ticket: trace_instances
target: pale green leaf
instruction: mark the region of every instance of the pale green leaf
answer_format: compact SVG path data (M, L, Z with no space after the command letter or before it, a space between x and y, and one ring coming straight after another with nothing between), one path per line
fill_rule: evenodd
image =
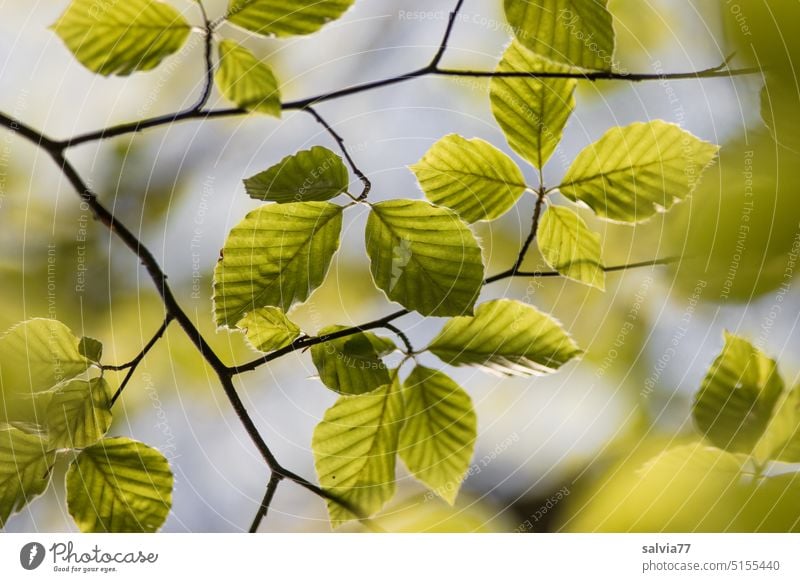
M695 398L693 409L693 417L701 432L715 445L726 450L737 452L750 452L765 430L784 387L775 362L745 340L725 332L725 346L710 368Z
M33 319L21 323L10 329L0 340L0 373L3 379L2 388L6 394L19 394L26 395L48 389L61 382L77 376L87 370L90 363L79 351L79 339L61 322L51 319Z
M17 428L6 425L0 425L0 528L4 527L10 515L22 509L36 497L45 491L50 481L51 468L56 456L53 452L49 452L46 438L35 434L30 434Z
M245 332L247 340L256 350L267 353L280 349L292 343L301 333L300 328L288 318L286 314L280 309L275 307L266 307L255 309L238 322L237 327Z
M605 288L605 272L601 256L600 237L591 231L581 217L570 209L551 205L544 213L538 226L537 241L543 257L549 266L567 277L602 290Z
M261 307L274 306L286 311L295 303L305 301L313 290L322 284L334 254L338 248L342 224L342 207L326 202L306 202L263 206L251 212L230 232L215 270L214 281L215 316L218 325L232 327L248 313Z
M800 387L795 387L794 389L783 394L776 405L774 414L763 434L756 445L753 451L754 456L762 462L771 459L793 463L800 463Z
M515 300L501 299L486 302L478 306L473 317L468 316L456 317L448 321L427 349L445 362L455 366L470 365L479 367L491 372L510 375L550 374L581 353L576 344L556 320L531 306Z
M472 458L477 432L477 421L470 397L463 389L445 374L429 368L417 366L405 381L403 389L406 421L400 433L399 454L411 473L449 503L454 503Z
M340 156L323 147L315 146L308 150L304 150L286 157L277 164L262 172L244 181L245 187L249 196L255 199L282 203L316 201L326 201L346 192L349 186L349 174Z
M330 389L343 394L354 395L363 394L390 383L390 375L382 358L395 350L396 346L392 341L369 332L363 332L316 345L311 348L312 361L317 369L321 381ZM342 330L345 326L332 326L319 331L319 335L322 336Z
M323 419L316 427L312 441L316 470L322 487L342 500L361 516L369 516L377 512L393 496L396 489L395 472L398 438L404 417L403 402L397 378L390 384L366 394L355 396L342 396L326 412ZM331 523L336 527L359 516L335 501L329 500L328 507Z
M80 355L87 359L91 362L99 364L101 360L103 351L103 345L99 340L89 337L82 337L79 342L78 348Z
M527 188L524 177L515 163L505 154L487 142L477 138L468 140L459 135L451 134L441 139L430 148L419 162L411 167L428 199L435 204L447 207L457 212L462 219L470 223L482 220L494 220L512 208Z
M612 70L615 41L612 16L607 9L607 0L504 0L506 17L518 40L529 49L541 56L556 62L585 69Z
M110 405L111 394L109 385L101 378L96 378L89 381L73 380L58 387L54 392L48 406L46 417L50 447L55 449L76 448L83 448L94 444L104 436L110 427L112 420Z
M172 504L173 476L166 458L158 451L142 443L125 438L109 438L83 450L70 465L66 478L68 511L82 532L155 532L162 526L168 515Z
M350 7L355 0L230 0L227 18L232 23L258 34L278 37L310 34L317 31L330 21L339 19Z
M489 87L493 114L512 148L535 167L541 169L551 157L561 140L564 128L575 106L574 91L578 81L574 79L547 78L494 77ZM513 72L517 73L534 71L551 72L568 72L568 67L551 63L531 52L515 41L509 46L496 70L505 73Z
M224 40L219 45L220 63L215 75L215 81L223 96L240 108L273 116L280 117L282 108L278 83L270 67L259 60L247 49L231 40Z
M94 72L104 75L128 75L135 71L144 71L152 69L183 46L190 32L190 25L173 7L161 1L151 0L100 1L96 0L72 0L68 8L52 28L81 63Z
M659 211L667 210L691 194L705 169L715 159L719 147L699 139L673 124L658 120L647 123L635 123L625 127L613 127L599 141L583 150L577 157L568 171L559 190L570 199L584 202L599 216L625 222L635 222L648 219Z
M371 272L376 285L386 293L388 298L424 315L444 316L471 313L482 286L484 271L481 250L471 230L454 212L422 201L404 200L392 200L374 205L368 219L366 231L366 248L371 261Z

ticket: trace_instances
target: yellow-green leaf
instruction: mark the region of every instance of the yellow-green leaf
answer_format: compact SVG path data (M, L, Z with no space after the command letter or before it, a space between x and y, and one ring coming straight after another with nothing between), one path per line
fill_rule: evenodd
M586 203L598 216L625 222L636 222L648 219L659 211L667 210L690 195L698 183L702 173L716 157L719 147L699 139L673 124L658 120L647 123L635 123L625 127L613 127L599 141L580 152L565 176L559 190L568 198Z
M491 80L490 93L493 114L512 148L535 167L541 169L551 157L561 140L564 128L575 106L574 91L578 81L573 79L547 78L495 77ZM507 49L496 71L503 73L516 73L536 71L549 72L568 72L568 67L552 63L528 50L515 40Z
M292 343L301 333L300 328L290 320L282 310L276 307L263 307L249 313L237 323L237 327L245 332L247 340L256 350L267 353L280 349Z
M312 361L317 369L321 381L332 390L342 394L355 395L363 394L388 384L391 380L389 372L382 358L397 349L392 341L369 332L363 332L316 345L311 348ZM320 330L319 335L322 336L342 330L345 326L331 326Z
M162 526L168 515L172 504L173 476L166 458L158 451L142 443L125 438L109 438L83 450L70 465L66 478L68 510L82 532L155 532Z
M598 234L592 232L580 216L570 209L551 205L544 213L540 221L537 236L538 245L543 257L549 266L567 277L602 290L605 288L605 273L601 255L600 238Z
M258 34L279 37L310 34L317 31L330 21L339 19L350 7L355 0L230 0L227 17L230 22Z
M30 434L17 428L6 425L0 425L0 528L4 527L10 515L22 509L36 497L45 491L50 482L51 468L55 458L54 452L48 452L47 438L34 434Z
M418 163L410 167L416 176L423 191L429 200L435 204L447 207L457 212L462 219L470 223L482 220L492 220L498 218L514 206L527 188L524 177L515 163L505 154L487 142L477 138L468 140L459 135L451 134L441 139L430 148Z
M583 69L612 70L615 41L612 17L607 8L607 0L504 0L506 17L517 39L530 50L552 61Z
M407 200L393 200L373 205L366 227L366 245L371 264L371 271L376 285L385 292L388 298L424 315L444 316L471 313L482 286L484 270L480 246L469 228L453 211L421 201Z
M46 422L48 430L50 446L55 449L76 448L83 448L94 444L104 436L110 427L112 420L110 405L111 394L109 385L101 378L96 378L89 381L74 380L60 386L54 391L47 410Z
M99 340L89 337L82 337L79 342L78 349L79 353L88 360L93 363L99 364L101 361L103 350L103 345Z
M216 83L224 97L239 107L246 110L280 117L282 109L278 83L270 67L260 61L247 49L231 40L224 40L219 44L220 63L215 75Z
M128 75L135 71L144 71L152 69L183 46L190 32L190 25L172 6L157 0L128 0L120 1L72 0L68 8L52 28L81 63L93 72L105 75Z
M322 487L344 501L362 516L372 516L393 496L396 488L395 471L399 432L404 418L403 403L397 378L390 384L366 394L355 396L342 396L326 412L323 419L316 427L312 441L316 470ZM334 501L328 500L328 508L332 525L336 527L359 516Z
M405 381L403 389L406 421L400 433L399 455L412 474L450 504L454 503L472 458L477 432L477 421L470 397L463 389L445 374L429 368L417 366Z
M515 300L501 299L486 302L477 307L474 316L456 317L448 321L427 349L448 364L456 366L468 365L477 366L491 372L510 375L550 374L581 353L576 344L556 320L531 306Z
M215 316L218 325L233 327L248 313L261 307L274 306L286 311L295 303L305 301L313 290L322 283L338 246L342 223L342 207L326 202L297 203L265 205L251 212L230 232L215 270L214 283Z
M800 387L795 387L794 389L783 394L776 405L774 414L763 434L756 445L753 451L754 456L761 462L771 459L793 463L800 463Z

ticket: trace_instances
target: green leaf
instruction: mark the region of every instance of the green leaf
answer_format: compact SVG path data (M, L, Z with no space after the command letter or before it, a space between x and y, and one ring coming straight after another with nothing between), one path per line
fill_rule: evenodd
M800 98L797 93L782 75L768 74L760 96L761 105L760 110L762 119L777 143L786 148L800 154Z
M46 420L49 436L49 444L52 449L83 448L94 444L106 434L112 422L112 415L110 407L111 392L107 382L101 378L96 378L89 381L73 380L58 387L53 394L47 409Z
M91 71L104 75L128 75L135 71L145 71L155 68L167 57L178 51L184 44L191 30L190 26L180 13L164 2L153 0L133 0L102 2L95 0L73 0L58 21L51 27L80 62Z
M724 349L715 360L703 381L694 401L693 417L701 432L714 444L723 449L735 452L750 452L763 433L772 415L773 409L783 390L783 382L778 372L776 363L744 339L726 332Z
M45 437L34 434L30 434L12 426L0 425L0 527L4 527L10 515L22 509L36 497L44 492L49 484L51 473L50 469L55 459L55 452L47 452L48 448Z
M601 256L600 239L599 235L592 232L580 216L569 208L550 206L543 215L538 228L537 239L540 250L548 265L563 275L567 277L602 290L605 288L605 272Z
M288 156L272 167L244 181L245 187L249 196L255 199L281 203L319 201L326 201L346 192L349 186L349 176L348 171L340 157L326 148L314 145L310 150L304 150Z
M526 189L525 179L517 165L505 154L490 144L478 138L468 140L459 135L451 134L443 138L431 147L419 162L411 167L428 199L435 204L447 207L457 212L462 219L470 223L482 220L493 220L504 214L515 205Z
M761 462L771 459L791 463L800 463L800 387L795 387L794 389L783 394L776 405L774 414L763 434L756 445L753 451L754 456Z
M173 476L166 458L158 451L142 443L125 438L109 438L83 450L70 465L66 478L68 510L82 532L154 532L162 526L168 515L172 504Z
M402 398L396 377L390 384L364 395L340 397L333 406L326 411L323 419L315 429L312 441L316 470L322 487L342 500L362 516L369 516L375 513L393 496L396 489L395 471L398 437L404 416ZM332 525L336 527L359 516L340 504L329 500L328 509Z
M280 349L292 343L301 333L300 328L290 320L281 309L274 307L266 307L257 309L249 313L237 323L237 327L245 332L247 340L256 350L267 353Z
M215 270L214 283L215 316L218 325L232 327L248 313L261 307L274 306L286 311L295 303L305 301L313 290L322 284L334 254L338 248L342 224L342 207L326 202L305 202L263 206L251 212L230 232Z
M429 368L417 366L408 377L403 388L406 422L401 431L399 443L399 455L412 474L450 504L454 503L472 458L477 432L477 421L470 397L463 389L445 374Z
M9 330L0 340L0 372L3 378L3 390L7 393L29 394L48 389L61 382L70 379L87 370L90 363L79 351L79 341L63 323L52 319L33 319L18 324ZM15 384L11 385L9 378L15 378Z
M578 80L551 78L544 79L513 77L494 77L489 85L493 115L505 134L509 144L518 154L539 169L543 168L556 149L562 137L564 128L575 107L574 91ZM555 72L567 72L568 67L551 63L531 52L515 41L509 46L497 68L497 72L528 72L532 71Z
M506 17L519 41L530 50L552 61L583 69L612 70L615 41L612 17L606 8L607 0L504 0Z
M371 272L376 285L386 293L388 298L424 315L444 316L471 313L482 286L484 270L480 246L469 228L454 212L422 201L404 200L393 200L373 205L366 227L366 248L371 261Z
M78 349L80 355L94 363L99 364L101 360L103 351L103 345L99 340L89 337L83 337L79 340Z
M220 63L215 75L215 81L223 96L240 108L250 111L263 113L277 117L281 116L282 107L278 82L270 67L260 61L247 49L231 40L224 40L219 44Z
M230 0L227 20L252 32L262 35L279 37L310 34L317 31L330 21L339 19L350 7L355 0Z
M515 300L501 299L486 302L477 307L474 317L463 316L451 319L434 339L427 349L445 362L455 366L470 365L477 366L491 372L510 375L550 374L581 353L576 344L556 320L531 306Z
M673 124L658 120L647 123L635 123L625 127L613 127L599 141L583 150L573 162L559 189L568 198L586 203L599 216L625 222L636 222L648 219L659 211L668 210L677 201L685 199L695 188L704 170L715 159L719 147L699 139Z
M353 395L363 394L390 383L390 374L382 358L397 349L392 341L369 332L363 332L316 345L311 348L312 361L317 369L321 380L331 390L344 394ZM319 335L324 336L346 328L342 326L332 326L319 331Z

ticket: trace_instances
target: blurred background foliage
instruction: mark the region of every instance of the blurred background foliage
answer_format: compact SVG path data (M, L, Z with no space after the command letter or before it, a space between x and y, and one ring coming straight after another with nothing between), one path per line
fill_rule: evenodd
M723 145L721 157L689 201L636 228L587 219L602 235L607 265L684 254L681 265L610 275L605 294L562 279L497 283L484 289L484 299L504 294L529 301L560 319L587 351L583 361L545 379L493 379L461 369L453 373L474 398L480 425L475 461L454 509L429 495L406 474L400 474L400 493L378 521L385 529L407 531L783 531L797 528L800 502L797 485L787 477L756 493L694 466L641 468L660 451L699 439L688 415L692 397L729 328L776 358L790 384L797 378L798 297L791 286L800 225L800 133L800 91L793 63L800 62L800 4L794 1L610 0L618 38L617 67L636 72L691 71L715 66L735 51L734 65L756 64L769 70L762 117L762 77L662 83L580 83L577 111L544 177L555 185L576 153L611 126L655 118L677 122L700 137ZM71 155L110 208L157 254L186 309L226 361L244 361L253 356L239 334L216 333L211 317L210 274L228 229L256 204L246 198L240 181L302 147L331 142L308 115L290 112L282 122L256 116L181 125L80 148ZM0 329L32 317L58 317L76 333L102 339L107 363L123 363L136 354L163 320L163 309L138 262L84 211L45 154L7 133L0 134ZM120 401L111 433L128 435L160 448L170 460L176 475L175 504L166 531L231 531L247 526L262 496L267 474L206 366L176 326L149 356ZM107 80L83 70L47 29L68 2L0 1L1 108L56 137L181 108L193 102L203 77L200 36L154 72ZM424 79L324 104L319 109L347 139L357 161L374 180L374 200L421 195L407 167L447 132L482 137L511 153L491 116L485 81ZM311 37L282 42L252 39L240 31L227 31L273 65L289 100L406 70L428 61L454 2L405 0L401 2L358 2L350 14ZM335 397L316 379L308 354L294 354L239 380L239 386L263 433L285 466L312 476L311 431ZM306 330L367 321L392 309L371 283L363 247L363 214L346 224L344 244L327 281L292 317ZM448 65L492 69L509 38L499 1L467 2L447 56ZM528 228L534 198L530 195L498 222L478 225L490 273L509 267ZM324 503L289 484L279 490L264 531L328 531ZM9 522L8 531L71 529L60 485ZM411 316L400 322L420 347L439 330L440 321ZM9 416L33 415L30 402L12 402L3 388ZM2 378L4 388L25 380L26 369ZM171 2L198 22L190 1ZM533 251L526 266L540 269L545 263ZM223 13L224 1L205 2L214 15Z

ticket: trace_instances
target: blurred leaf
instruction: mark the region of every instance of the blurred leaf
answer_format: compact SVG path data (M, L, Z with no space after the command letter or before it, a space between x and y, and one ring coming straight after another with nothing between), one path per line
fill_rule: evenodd
M776 363L745 340L726 332L724 349L715 360L703 381L694 403L693 416L700 430L712 443L723 449L736 452L750 452L766 428L776 403L783 390L783 382L777 370Z
M474 317L464 316L451 319L429 345L427 349L448 364L455 366L472 365L494 373L524 376L534 374L545 374L553 372L581 353L577 345L556 320L532 307L521 302L507 299L486 301L477 308Z
M316 345L311 348L312 360L319 374L320 380L330 389L341 394L358 395L366 393L388 384L391 380L389 372L381 358L397 349L392 341L369 332L363 332ZM322 336L342 330L346 326L331 326L320 330L318 335Z
M82 337L79 342L78 349L81 356L82 356L91 362L99 364L101 360L103 351L103 345L100 341L90 337Z
M248 341L256 350L267 353L280 349L292 343L301 333L300 328L291 321L281 309L274 307L266 307L257 309L249 313L237 323L237 327L245 332Z
M416 176L426 197L435 204L452 209L466 222L471 223L481 220L493 220L504 214L514 206L527 188L524 177L515 163L505 154L487 142L477 138L467 140L459 135L451 134L444 137L432 146L418 163L410 167Z
M445 374L429 368L416 366L403 385L406 421L400 433L399 448L400 457L413 475L428 486L435 493L452 505L455 501L472 459L477 432L477 420L470 397L463 389Z
M323 419L316 427L312 441L316 469L321 486L344 501L365 516L373 515L395 494L395 468L399 433L403 420L403 402L396 376L390 384L364 395L340 397L332 407L327 410ZM333 528L358 517L340 504L329 500L328 508Z
M606 8L607 0L540 0L536 2L513 0L504 0L506 18L511 25L518 40L529 49L538 54L555 62L586 69L608 70L612 69L615 40L612 17Z
M51 27L80 62L89 69L102 75L128 75L135 71L145 71L155 68L165 58L180 50L189 35L191 28L181 14L168 4L155 0L132 0L108 2L99 2L95 0L72 0L71 4L56 23Z
M261 35L278 37L310 34L317 31L330 21L339 19L350 7L355 0L230 0L227 17L229 21L250 31Z
M800 153L800 97L796 90L788 90L785 86L785 80L774 74L766 77L767 81L761 93L761 117L777 143L791 150L795 153Z
M635 123L625 127L613 127L597 142L589 146L578 155L564 178L559 191L571 200L584 202L599 216L626 222L638 222L648 219L657 212L670 209L675 202L685 199L694 189L703 171L714 159L719 150L718 146L700 140L676 125L657 120L646 123Z
M771 459L792 463L800 463L800 387L795 387L794 389L781 395L775 407L775 412L762 436L753 450L753 455L761 462Z
M749 533L795 533L800 532L800 473L792 472L766 478L760 479L751 487L746 489L740 512L743 518L744 526L739 529Z
M83 448L93 445L105 435L112 422L110 403L111 396L110 388L104 379L96 378L89 381L74 380L60 386L54 392L47 410L46 422L48 430L50 447L54 449Z
M219 45L220 63L215 75L216 83L224 97L240 108L250 111L263 113L277 117L281 116L282 110L278 83L270 67L261 62L247 49L231 40L224 40Z
M326 202L304 202L278 205L265 205L251 212L230 232L214 274L214 296L216 321L218 325L232 327L247 313L261 307L274 306L286 311L296 302L305 301L313 290L322 283L339 244L342 222L342 207Z
M308 150L304 150L284 158L279 163L260 173L244 181L247 192L251 198L281 203L319 201L326 201L346 192L349 186L349 174L340 156L323 147L315 146Z
M386 293L389 299L424 315L444 316L471 313L483 283L484 271L480 246L469 228L454 212L422 201L406 200L393 200L373 205L366 227L366 247L371 263L371 271L376 285Z
M493 115L505 134L511 148L537 168L542 169L556 149L562 137L564 128L575 106L574 91L578 81L571 79L545 79L510 77L496 77L491 80L490 91ZM569 71L568 67L551 63L524 48L519 42L515 41L508 48L496 70L500 72L528 72L533 71L562 72Z
M537 243L544 258L550 267L567 277L602 290L605 290L605 274L602 261L599 235L592 232L578 214L567 208L550 206L542 216L537 233Z
M55 452L48 452L47 440L41 436L24 432L17 428L6 425L0 425L0 527L4 527L10 515L21 510L36 497L44 492L49 484L51 474L50 469L55 459Z
M161 527L166 519L172 504L173 476L166 458L158 451L142 443L125 438L109 438L83 450L70 465L66 478L68 510L82 532L102 533L133 532L155 532Z

